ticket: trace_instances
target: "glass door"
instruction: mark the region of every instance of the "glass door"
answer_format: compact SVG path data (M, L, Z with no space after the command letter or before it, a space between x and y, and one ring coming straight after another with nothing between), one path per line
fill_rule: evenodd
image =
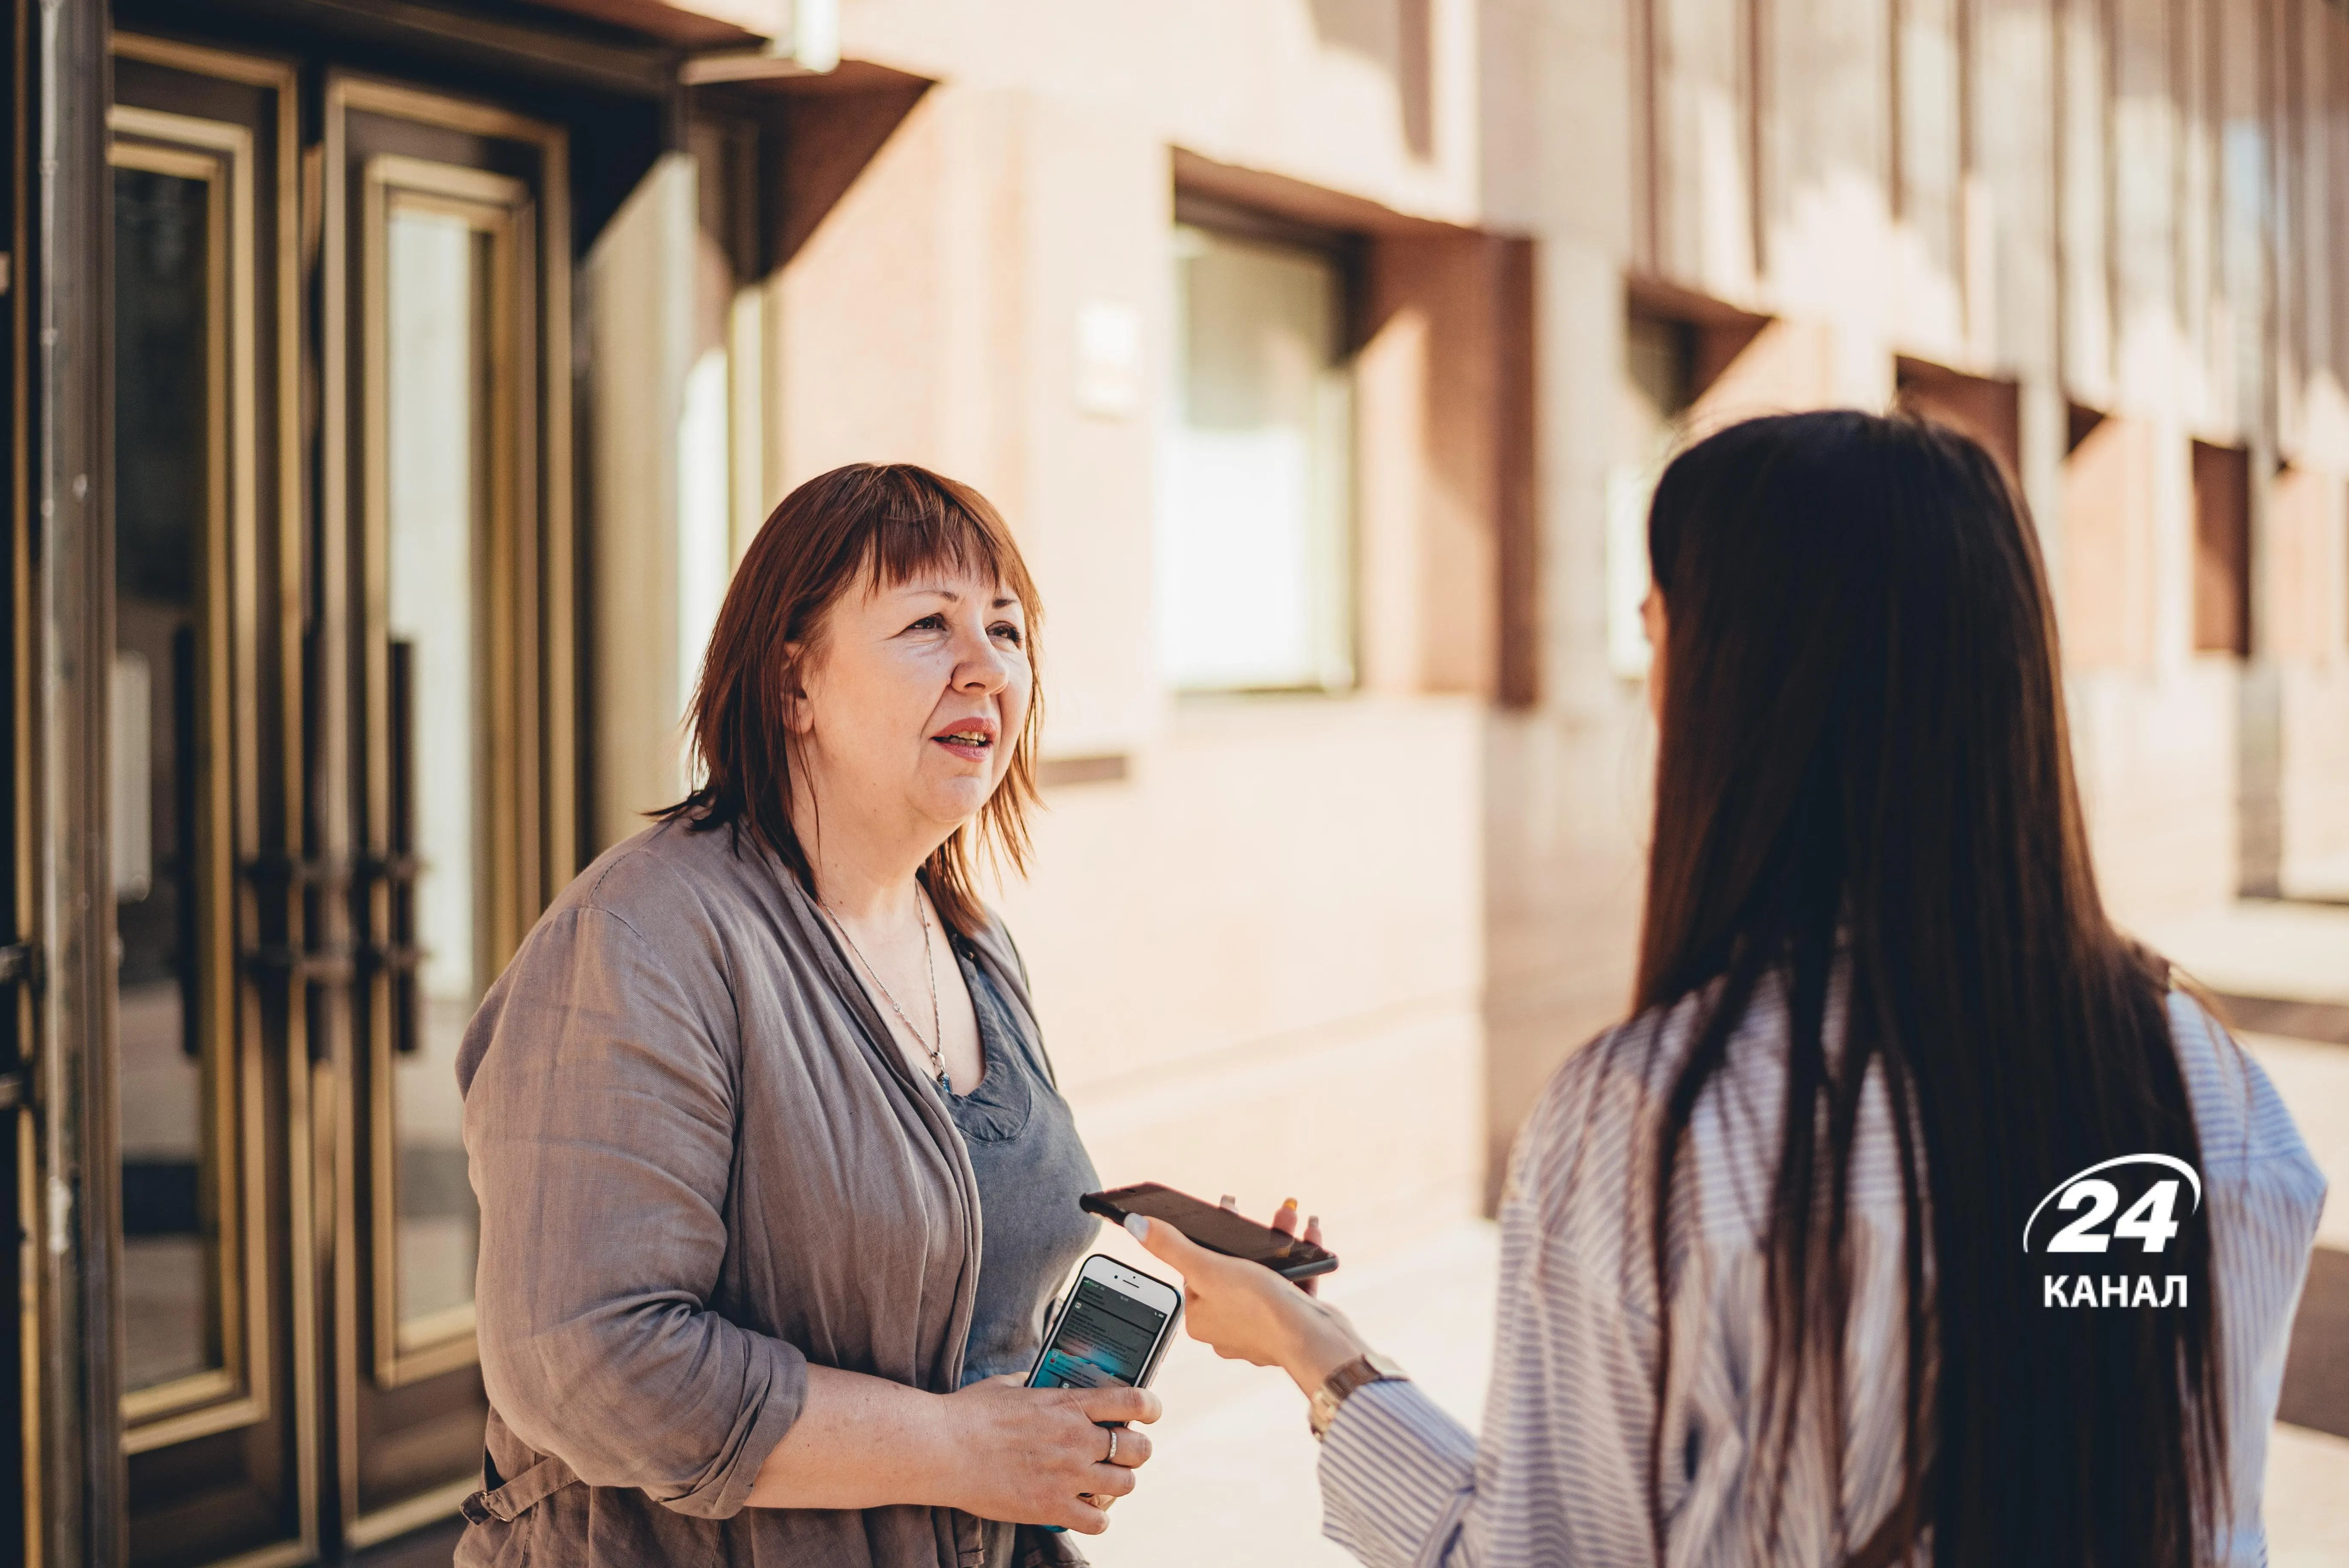
M485 1407L471 1316L478 1222L462 1146L454 1056L479 998L575 860L571 626L568 178L564 133L496 107L342 73L319 59L278 60L126 32L115 36L110 141L115 484L107 805L117 951L109 1037L121 1202L113 1232L130 1563L145 1568L336 1560L449 1514L478 1480Z
M298 311L294 242L295 73L285 64L124 34L117 38L111 133L115 463L108 808L116 954L112 1026L119 1189L120 1425L130 1488L129 1547L134 1562L295 1561L316 1544L306 1188L295 1163L307 1142L308 1076L291 1008L284 886L290 820L288 670L298 636L299 487L292 416Z
M466 1171L454 1063L462 1032L483 992L573 864L569 509L566 145L563 132L496 108L348 75L326 79L325 556L345 664L320 768L322 825L361 871L347 913L361 968L350 1000L336 1183L346 1247L335 1271L347 1539L362 1546L447 1511L476 1482L485 1404L472 1331L478 1215Z

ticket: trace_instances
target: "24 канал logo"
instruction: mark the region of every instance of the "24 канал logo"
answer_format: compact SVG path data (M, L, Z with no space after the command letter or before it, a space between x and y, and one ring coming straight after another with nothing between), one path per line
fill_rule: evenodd
M2116 1257L2122 1266L2150 1254L2165 1253L2185 1222L2199 1222L2203 1193L2199 1175L2188 1162L2167 1154L2139 1153L2100 1161L2062 1181L2039 1202L2023 1227L2023 1244L2026 1255L2036 1249L2051 1257L2065 1255L2066 1266L2091 1266L2085 1253ZM2095 1272L2078 1274L2043 1274L2042 1305L2052 1307L2186 1305L2188 1275ZM2179 1216L2179 1198L2189 1185L2192 1195L2183 1222ZM2076 1214L2068 1222L2057 1223L2066 1212Z

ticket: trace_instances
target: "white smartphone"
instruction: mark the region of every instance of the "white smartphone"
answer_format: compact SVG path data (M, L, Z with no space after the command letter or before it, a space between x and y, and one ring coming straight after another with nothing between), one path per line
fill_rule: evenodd
M1096 1253L1085 1260L1054 1318L1026 1385L1032 1387L1147 1386L1181 1316L1182 1296L1177 1288Z

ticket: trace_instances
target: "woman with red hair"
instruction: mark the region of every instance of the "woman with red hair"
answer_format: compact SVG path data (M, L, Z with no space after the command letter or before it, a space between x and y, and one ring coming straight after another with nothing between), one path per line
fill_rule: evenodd
M1022 865L1038 727L1036 590L1002 518L973 490L912 466L852 466L807 482L784 500L751 545L722 605L690 716L702 786L585 871L537 923L473 1020L460 1061L471 1178L482 1206L478 1324L491 1413L483 1490L469 1501L460 1562L637 1565L729 1562L831 1568L1081 1563L1063 1529L1095 1533L1151 1450L1146 1435L1105 1426L1155 1418L1156 1398L1136 1388L1023 1388L1051 1295L1094 1231L1076 1202L1096 1178L1051 1077L1017 949L972 885L981 847Z

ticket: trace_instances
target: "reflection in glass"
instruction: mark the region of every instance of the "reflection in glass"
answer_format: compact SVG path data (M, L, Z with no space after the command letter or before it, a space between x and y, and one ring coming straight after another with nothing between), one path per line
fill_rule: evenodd
M411 892L395 887L395 936L422 951L412 977L398 985L394 1090L397 1311L403 1342L437 1337L436 1320L464 1313L472 1299L479 1218L466 1172L454 1063L462 1031L480 998L484 971L486 738L484 648L488 468L485 436L490 239L460 219L395 207L387 232L389 692L394 851L417 867Z
M120 167L114 171L116 356L116 655L110 685L114 875L120 954L117 993L123 1233L124 1389L131 1392L222 1366L219 1151L214 1148L202 1030L198 915L202 904L196 828L205 716L201 673L210 498L213 488L212 294L210 185L202 180Z
M1333 259L1317 253L1185 227L1175 230L1179 323L1174 426L1168 432L1158 537L1160 664L1182 688L1331 687L1351 683L1349 483L1351 453L1350 380L1343 363L1343 278Z

